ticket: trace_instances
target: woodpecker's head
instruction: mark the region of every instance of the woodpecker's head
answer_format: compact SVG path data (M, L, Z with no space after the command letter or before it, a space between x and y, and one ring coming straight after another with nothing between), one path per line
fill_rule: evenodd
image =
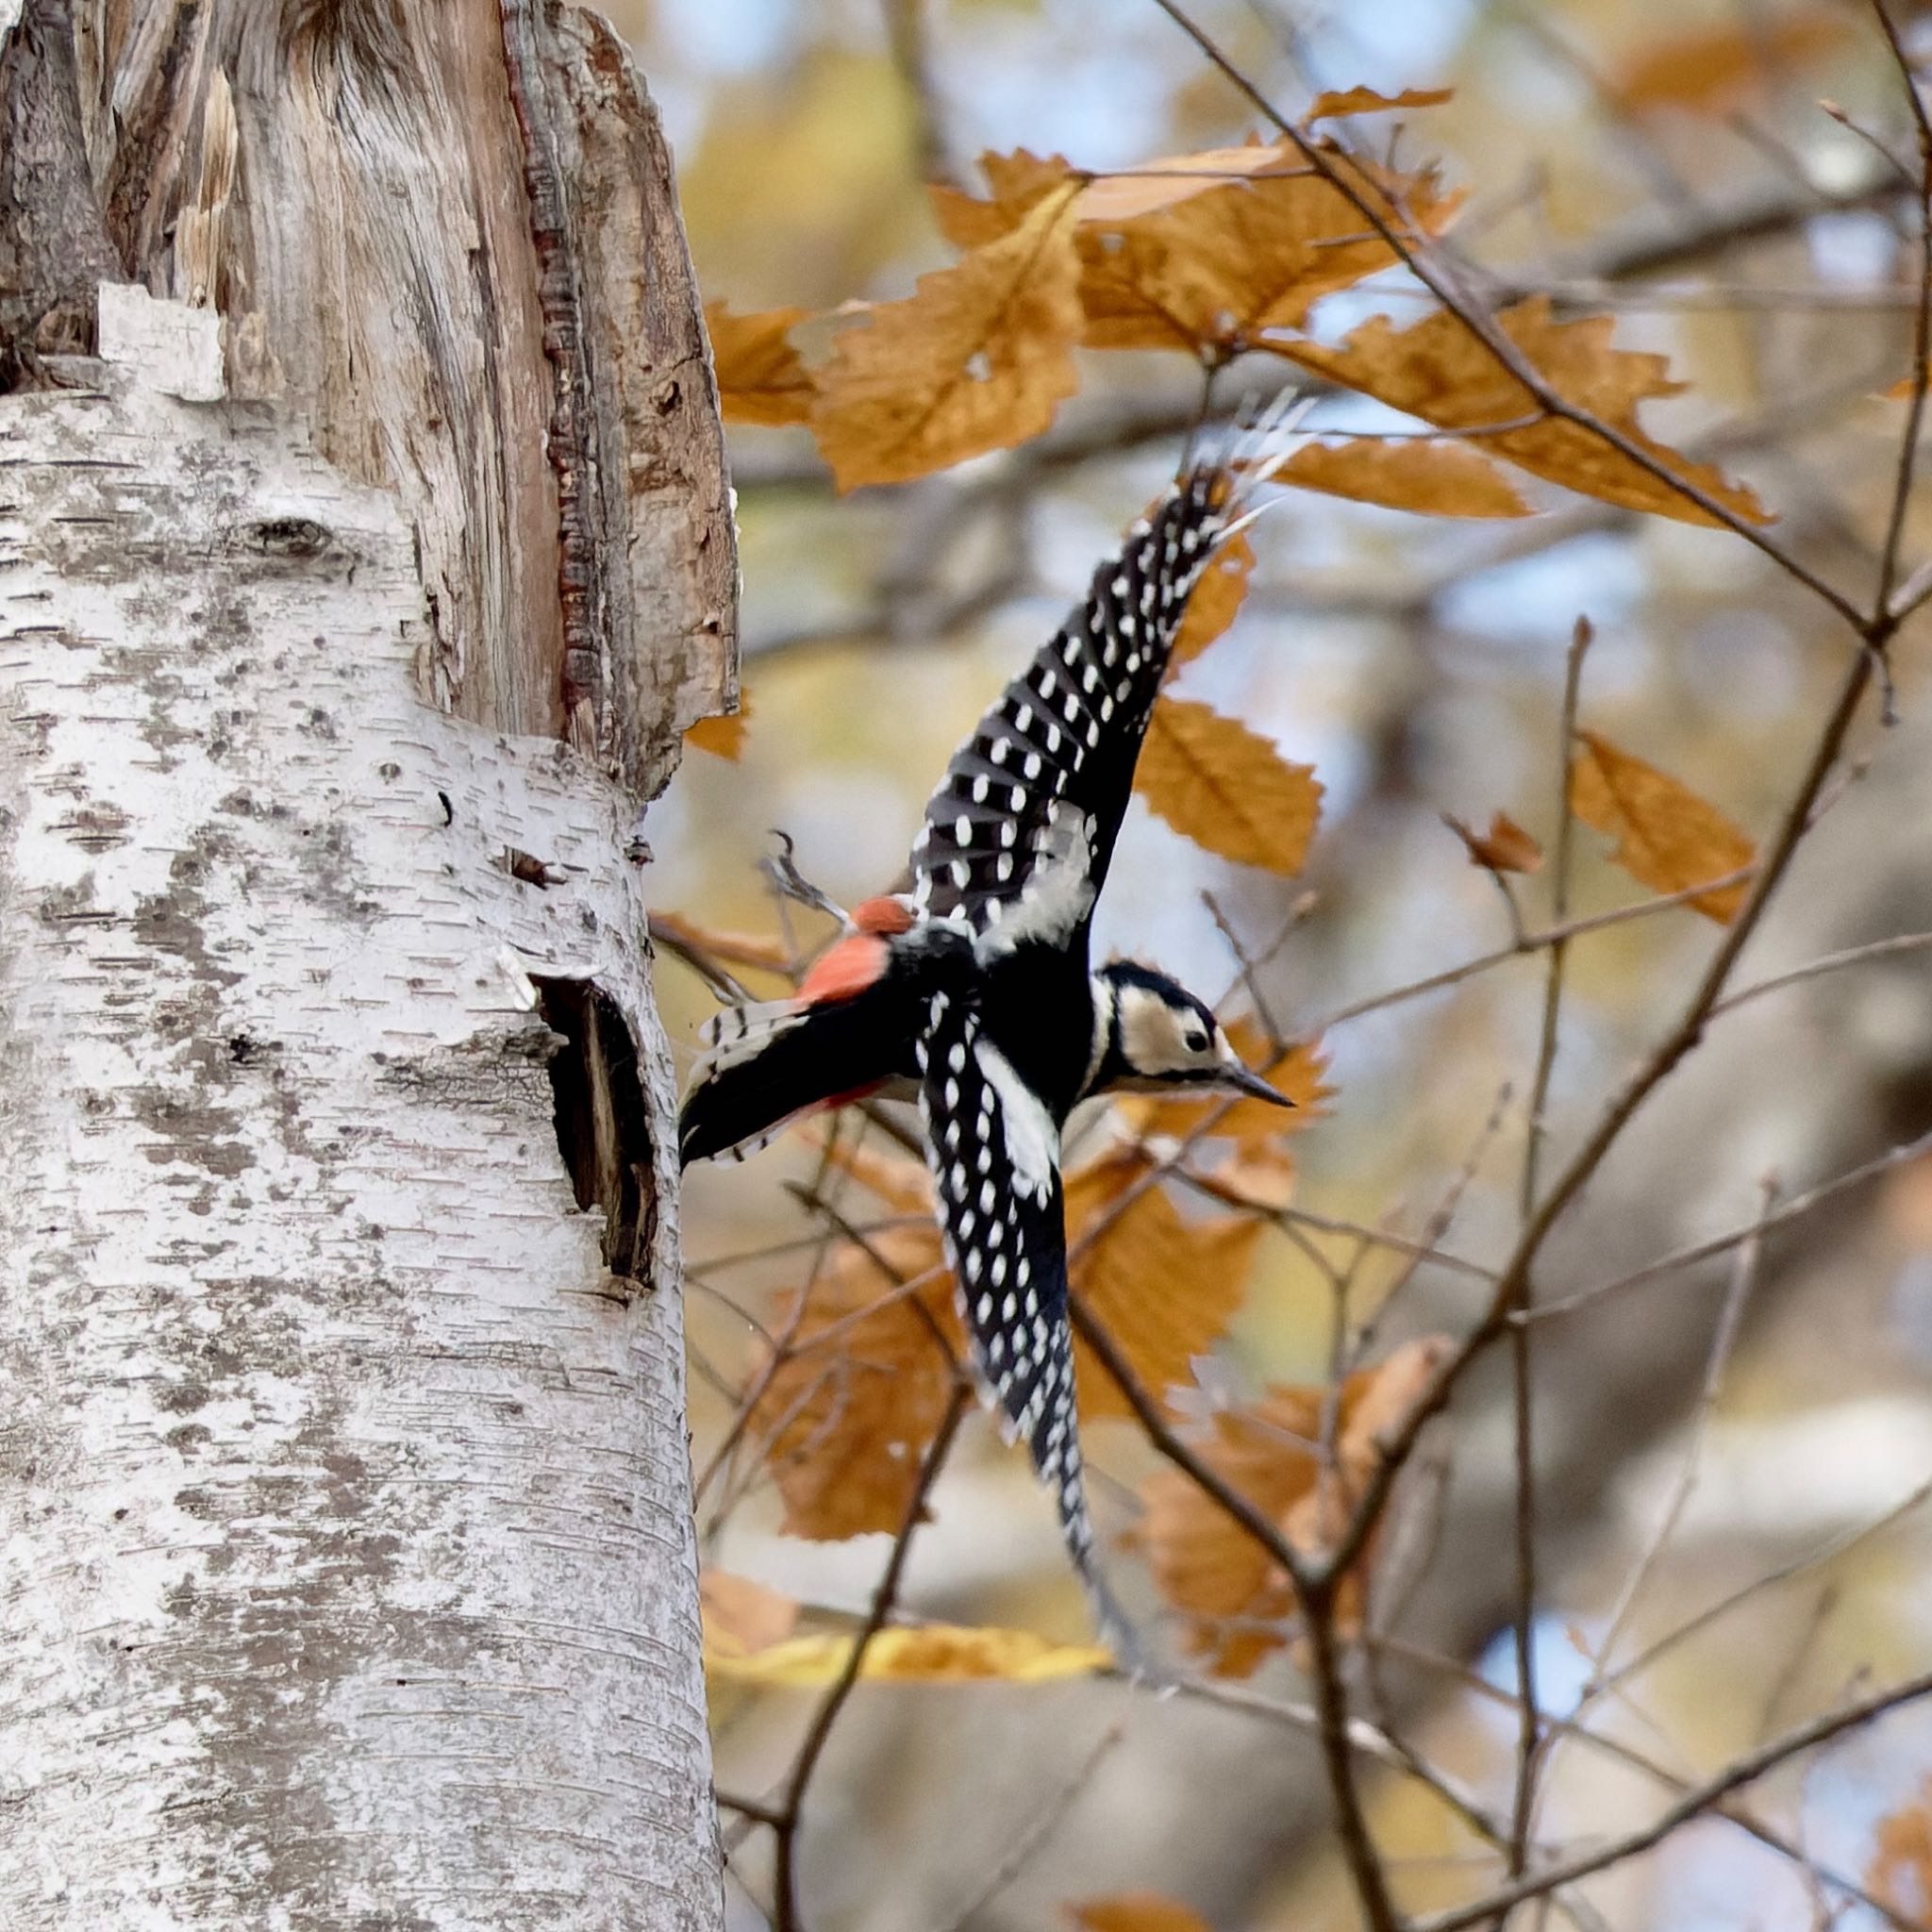
M1134 962L1116 960L1094 974L1096 1019L1095 1074L1087 1090L1170 1091L1183 1089L1239 1093L1285 1107L1294 1105L1243 1063L1208 1006L1169 977Z

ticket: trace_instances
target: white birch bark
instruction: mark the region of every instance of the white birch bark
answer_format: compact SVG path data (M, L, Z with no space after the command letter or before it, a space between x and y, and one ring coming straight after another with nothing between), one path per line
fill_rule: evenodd
M695 1617L673 1214L657 1215L647 1285L610 1278L599 1255L606 1216L578 1209L560 1151L531 974L596 980L630 1024L651 1120L667 1119L671 1074L650 1009L634 805L556 741L491 735L419 703L416 660L429 639L414 539L391 498L347 483L258 406L178 400L204 388L214 319L127 291L127 335L95 389L0 399L0 1920L9 1927L711 1927L720 1912ZM675 1179L667 1136L650 1179L668 1205ZM547 884L514 875L511 854L541 860Z

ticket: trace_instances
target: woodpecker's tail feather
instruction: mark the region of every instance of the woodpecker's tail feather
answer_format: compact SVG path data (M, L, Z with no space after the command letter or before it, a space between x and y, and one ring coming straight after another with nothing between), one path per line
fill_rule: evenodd
M697 1068L680 1113L681 1164L710 1158L747 1158L800 1115L866 1094L899 1072L898 1061L909 1053L909 1032L896 1011L900 1002L874 990L824 1005L787 1000L727 1008L707 1025L709 1051Z

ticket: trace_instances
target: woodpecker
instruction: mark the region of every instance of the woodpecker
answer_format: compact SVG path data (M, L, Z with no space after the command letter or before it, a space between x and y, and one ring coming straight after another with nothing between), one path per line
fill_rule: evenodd
M1252 517L1252 495L1286 458L1263 453L1300 415L1283 402L1214 457L1194 460L1092 577L1086 598L979 722L930 799L910 856L910 890L859 904L791 998L722 1013L680 1115L683 1161L746 1150L803 1113L874 1094L918 1099L944 1241L982 1384L1055 1497L1070 1556L1116 1641L1128 1635L1095 1564L1075 1422L1059 1137L1070 1113L1087 1097L1120 1090L1220 1092L1292 1105L1241 1061L1208 1007L1166 974L1130 960L1090 965L1089 926L1128 803L1137 759L1189 598L1219 545Z

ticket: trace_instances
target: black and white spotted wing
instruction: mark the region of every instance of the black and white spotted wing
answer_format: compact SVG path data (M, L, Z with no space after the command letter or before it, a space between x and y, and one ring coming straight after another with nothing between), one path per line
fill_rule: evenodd
M1056 1498L1065 1540L1081 1575L1098 1591L1076 1428L1058 1132L1049 1112L982 1030L976 1009L959 996L938 993L930 1003L927 1027L917 1048L927 1153L939 1198L941 1223L980 1374L1013 1432L1025 1441L1037 1471Z
M1086 874L1086 903L1058 924L1081 926L1104 879L1130 793L1135 765L1189 597L1252 487L1275 467L1256 460L1262 446L1292 419L1277 413L1263 420L1219 458L1193 465L1129 534L1121 551L1096 570L1086 599L987 713L932 796L911 859L914 899L936 917L961 916L981 935L1002 922L1056 864L1077 863Z

